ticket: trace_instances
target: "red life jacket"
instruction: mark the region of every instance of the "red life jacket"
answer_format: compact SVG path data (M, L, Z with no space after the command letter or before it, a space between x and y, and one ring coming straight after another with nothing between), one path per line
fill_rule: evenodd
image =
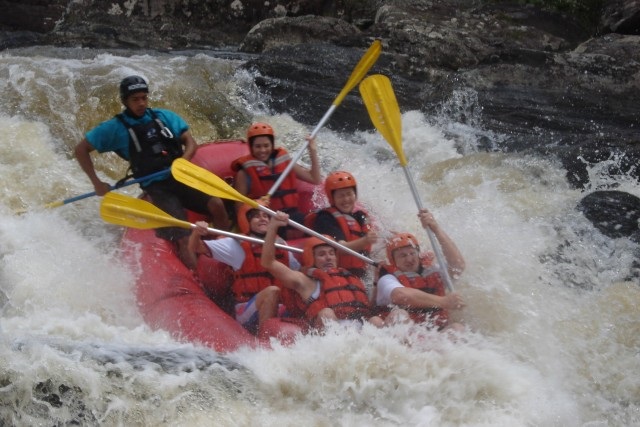
M275 148L269 160L268 164L258 160L251 154L241 157L233 161L231 165L232 170L236 172L241 169L245 171L250 179L249 192L246 196L252 199L257 199L266 195L276 181L292 160L288 153L284 148ZM273 210L281 210L294 208L298 207L297 179L295 174L292 170L284 180L275 193L271 195L269 208Z
M369 300L366 289L361 280L346 270L339 268L326 272L317 268L306 268L304 271L306 275L313 279L319 280L321 289L319 297L307 306L305 314L309 319L314 319L323 308L329 308L333 309L338 319L356 319L367 318L371 316L371 312L369 304Z
M242 241L240 244L245 253L245 258L239 270L234 272L234 281L231 287L235 299L235 303L241 303L246 302L252 297L267 287L273 285L281 287L279 282L265 269L261 266L261 261L262 245L246 241ZM286 250L276 248L275 256L277 260L288 266L289 266L289 256ZM278 243L284 243L280 238Z
M320 212L325 211L331 213L345 237L345 241L349 242L365 236L367 232L371 231L371 226L368 220L368 215L362 210L355 212L361 212L365 220L362 224L355 219L352 215L343 213L332 206L327 208L309 213L305 218L304 223L307 227L314 229L317 216ZM338 251L338 266L348 270L353 274L360 277L364 276L367 265L365 261L348 254ZM368 257L372 245L368 245L363 251L359 252Z
M446 295L444 283L439 272L439 269L433 266L432 258L421 258L422 262L418 272L402 272L394 265L386 265L382 268L389 274L393 274L403 286L420 290L427 293L442 296ZM448 320L448 311L441 308L416 308L402 307L409 312L412 319L418 323L426 321L431 321L440 328L445 326ZM383 315L388 313L390 310L388 307L381 310Z

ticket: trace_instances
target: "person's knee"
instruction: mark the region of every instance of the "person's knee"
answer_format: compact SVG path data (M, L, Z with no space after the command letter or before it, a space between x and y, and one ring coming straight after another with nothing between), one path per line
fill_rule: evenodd
M319 312L317 317L324 320L337 320L337 317L334 310L330 308L324 308Z
M219 198L215 197L211 197L208 202L208 209L214 213L218 213L222 211L226 212L226 210L223 201Z
M280 296L280 289L276 286L270 286L260 291L256 300L257 303L263 302L267 302L278 301Z
M458 332L464 332L466 328L465 327L462 323L456 322L450 322L445 326L444 330Z
M229 230L231 227L231 222L225 206L223 202L220 198L215 197L211 197L208 202L207 206L210 214L216 227L225 230Z
M386 320L388 324L404 324L412 322L412 320L407 310L395 307L388 315Z

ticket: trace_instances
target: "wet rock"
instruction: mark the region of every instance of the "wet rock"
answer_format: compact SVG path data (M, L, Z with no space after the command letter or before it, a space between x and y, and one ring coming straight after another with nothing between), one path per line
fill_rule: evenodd
M58 21L62 19L65 12L68 0L19 0L21 1L0 0L0 10L2 10L2 14L0 14L0 29L7 30L28 31L38 33L45 33L53 30Z
M577 207L593 224L598 230L607 236L614 238L624 237L628 237L636 242L640 243L640 233L639 229L640 211L640 198L626 192L614 190L604 190L602 191L596 191L585 196L579 203Z
M309 126L316 124L340 91L358 60L375 37L383 41L383 53L372 71L390 76L402 111L418 109L433 117L444 113L478 131L477 150L524 151L559 158L567 169L567 180L577 187L584 187L588 181L587 165L615 158L619 159L612 172L638 176L640 112L636 101L640 96L639 2L635 0L605 0L598 25L530 5L491 1L445 0L388 0L381 2L330 0L293 0L289 2L249 0L150 0L143 2L73 0L0 0L0 6L9 13L0 16L0 40L0 48L40 44L110 48L157 49L241 49L258 55L244 66L256 72L256 82L275 112L285 112ZM355 89L326 126L341 130L370 129L369 118ZM471 115L451 107L463 93ZM23 16L34 16L32 23Z
M636 0L608 0L604 2L602 17L601 16L600 23L603 32L614 32L624 34L640 35L640 3Z
M254 26L246 36L240 46L241 51L252 53L256 53L271 49L275 47L296 45L321 40L331 43L338 41L342 38L359 32L357 28L343 20L335 18L308 15L300 17L287 17L267 19Z

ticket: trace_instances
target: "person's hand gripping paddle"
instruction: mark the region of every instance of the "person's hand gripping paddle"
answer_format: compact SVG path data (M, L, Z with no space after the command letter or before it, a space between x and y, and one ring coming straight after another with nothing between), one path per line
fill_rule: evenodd
M423 209L423 204L412 176L402 146L402 129L401 116L396 97L388 77L381 75L372 75L362 81L359 88L370 117L375 127L394 150L404 171L408 183L417 206L419 210ZM426 231L440 266L440 273L449 291L453 291L452 281L448 272L447 263L439 243L432 230L427 227Z
M310 135L311 139L315 137L320 130L325 124L346 96L364 77L377 60L381 52L381 44L380 40L375 40L353 70L346 84ZM306 139L304 144L296 153L293 157L290 162L270 189L264 198L267 202L273 194L274 194L291 171L294 166L302 156L308 145L308 141Z

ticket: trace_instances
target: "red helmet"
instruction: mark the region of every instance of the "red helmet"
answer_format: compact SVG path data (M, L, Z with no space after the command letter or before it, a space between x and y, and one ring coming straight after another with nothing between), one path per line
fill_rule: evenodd
M269 124L261 122L251 124L247 132L247 140L250 145L252 144L252 139L258 136L269 136L273 145L274 140L274 130Z
M386 249L387 253L388 260L392 265L396 265L393 258L393 252L398 249L409 246L414 247L419 253L419 245L417 240L415 236L409 233L396 233L388 240Z
M259 209L249 204L244 203L237 211L236 220L239 231L243 234L249 234L251 230L250 227L250 215L252 211L256 211ZM255 200L259 205L264 206L265 204L260 200Z
M330 203L330 205L334 206L333 193L337 189L353 187L357 195L357 183L353 175L348 172L342 171L337 171L331 173L325 180L325 191Z
M316 247L329 244L323 240L319 238L313 236L308 238L303 247L302 264L305 267L314 267L314 255L313 251ZM335 240L329 236L325 235L325 236L332 240Z

